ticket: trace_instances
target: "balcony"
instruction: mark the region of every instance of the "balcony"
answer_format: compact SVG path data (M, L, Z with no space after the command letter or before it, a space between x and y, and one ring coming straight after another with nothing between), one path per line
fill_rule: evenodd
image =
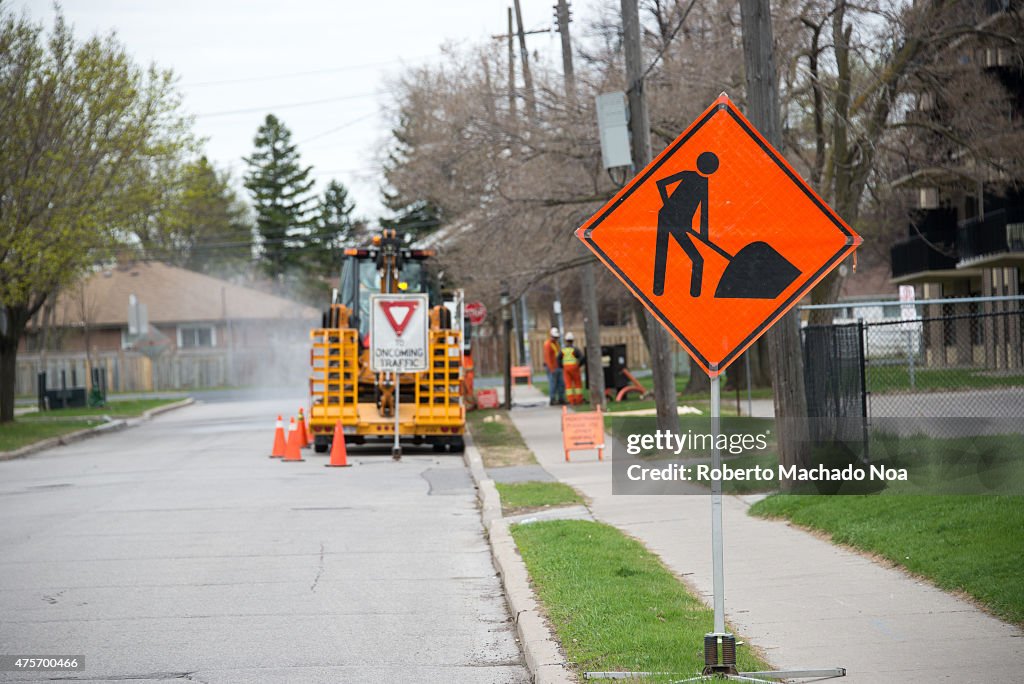
M956 208L914 209L909 216L910 222L908 226L908 238L913 238L922 235L930 242L939 244L952 246L955 242L957 233L957 213Z
M960 259L957 268L982 267L991 268L1019 266L1024 264L1024 206L1017 206L986 213L985 217L961 222L957 235L957 246Z
M919 282L932 282L963 278L969 274L957 270L957 258L936 250L921 236L916 235L893 246L890 251L892 275L893 281L900 284L911 284Z

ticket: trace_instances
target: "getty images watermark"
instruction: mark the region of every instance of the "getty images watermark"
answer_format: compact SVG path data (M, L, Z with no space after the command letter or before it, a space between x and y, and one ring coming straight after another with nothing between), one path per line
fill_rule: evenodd
M727 462L716 468L709 463L654 463L633 462L626 467L626 477L633 482L691 482L709 485L714 481L799 482L819 482L908 481L908 469L876 465L861 466L849 464L844 467L826 467L822 462L813 466L783 465L733 465ZM770 442L771 430L755 433L714 434L710 432L695 432L691 429L679 434L657 429L654 433L633 433L626 435L626 455L637 456L650 451L677 456L684 452L711 451L716 445L722 455L736 455L748 453L767 454Z
M1019 421L995 419L942 419L939 423L917 418L880 420L869 423L860 419L783 421L723 417L718 433L713 432L709 418L684 419L678 433L656 429L653 419L612 419L613 494L707 494L713 482L722 482L725 493L753 493L783 490L801 493L854 494L1024 494L1024 428ZM777 437L779 429L803 436L803 442L794 446L803 455L799 463L779 462ZM716 446L720 454L720 466L712 463L712 453Z

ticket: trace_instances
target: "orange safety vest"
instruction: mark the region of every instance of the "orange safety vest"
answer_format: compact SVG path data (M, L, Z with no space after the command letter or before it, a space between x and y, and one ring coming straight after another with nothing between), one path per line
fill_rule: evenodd
M547 370L554 371L558 369L558 363L557 359L559 351L559 345L552 339L545 340L544 351L544 359Z

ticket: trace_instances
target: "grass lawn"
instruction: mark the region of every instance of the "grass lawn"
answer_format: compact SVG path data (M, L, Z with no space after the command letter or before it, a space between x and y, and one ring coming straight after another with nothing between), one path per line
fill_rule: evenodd
M528 481L517 483L495 483L501 497L503 513L507 516L561 506L579 504L583 502L579 494L570 486L559 482Z
M690 393L682 393L688 382L688 376L676 376L675 381L677 395L679 402L700 407L699 403L703 402L702 410L707 411L710 404L710 392ZM608 412L651 408L655 406L653 400L639 400L637 394L630 394L621 402L606 402ZM734 413L736 402L736 393L734 389L726 390L722 389L722 400L723 412L727 411L730 404ZM771 388L752 388L751 395L753 399L769 398L773 396ZM548 397L549 387L548 381L534 381L534 387ZM650 375L638 378L639 382L648 391L653 391L653 382ZM745 387L740 387L740 394L741 403L746 402L747 396Z
M94 408L89 407L81 408L59 409L43 412L34 411L17 416L14 422L0 425L0 451L12 451L38 441L67 434L92 427L104 423L106 417L115 418L137 417L146 411L156 407L177 402L182 399L133 399L135 400L111 401L106 407Z
M973 369L939 369L915 368L914 377L914 388L911 389L909 369L906 364L895 365L868 365L865 372L868 390L874 393L953 390L1006 387L1011 386L1024 386L1024 375L999 375Z
M109 401L105 407L92 407L59 409L43 412L34 411L19 416L19 420L58 419L77 417L109 416L113 418L119 418L136 417L149 410L161 406L181 401L181 398L173 399L145 399L117 400Z
M102 420L79 419L65 420L23 420L19 419L15 422L0 424L0 452L7 451L13 451L32 443L82 430L101 424Z
M914 496L909 495L851 496L808 496L776 495L755 504L750 510L751 515L786 518L796 524L829 533L834 541L879 555L949 591L961 591L972 597L1001 618L1024 626L1024 573L1020 567L1024 554L1024 497L972 495Z
M687 591L684 585L642 544L607 525L586 521L544 521L510 528L539 597L573 668L580 674L589 671L630 671L676 673L646 681L672 681L699 673L703 666L703 635L713 629L713 613ZM740 670L769 669L766 664L742 644L737 650Z
M509 418L506 409L479 409L467 412L467 426L472 436L474 443L480 451L484 466L488 468L521 465L529 465L538 463L532 452L526 445L522 437Z

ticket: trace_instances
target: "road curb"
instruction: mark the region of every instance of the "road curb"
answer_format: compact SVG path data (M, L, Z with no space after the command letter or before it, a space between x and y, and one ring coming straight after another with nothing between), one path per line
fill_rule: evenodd
M520 645L534 684L569 684L577 681L547 623L539 611L539 605L529 582L529 575L502 515L500 497L493 480L487 477L479 452L467 436L464 459L476 484L481 507L481 518L486 530L494 564L501 578L507 603L514 618Z
M60 446L71 444L91 437L118 431L141 424L163 413L193 404L195 400L190 397L181 401L152 409L145 412L138 418L114 420L92 428L85 429L33 443L10 452L0 453L0 462L27 457L37 452Z

